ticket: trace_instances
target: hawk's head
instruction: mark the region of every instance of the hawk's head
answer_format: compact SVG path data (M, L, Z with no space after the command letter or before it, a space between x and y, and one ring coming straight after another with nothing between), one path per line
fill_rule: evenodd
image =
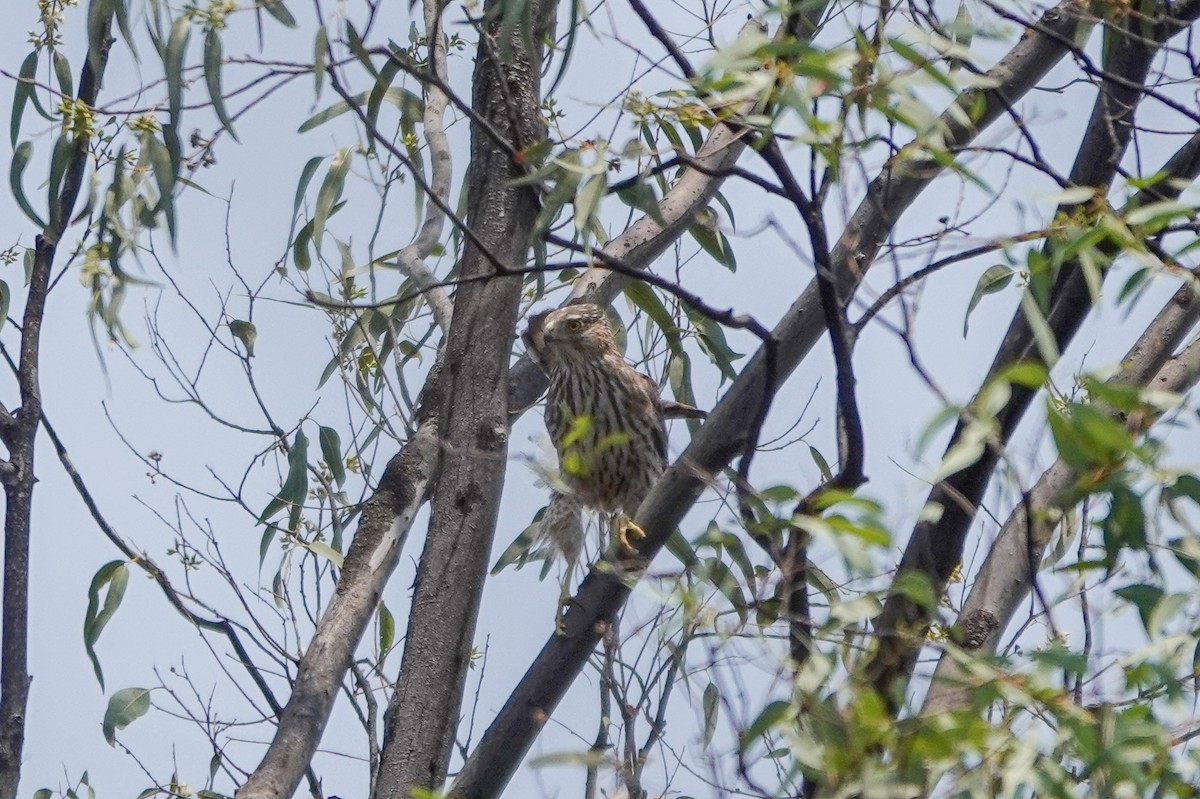
M532 316L525 339L536 359L546 367L551 367L556 363L584 361L601 357L615 350L614 339L603 310L594 304L580 303Z

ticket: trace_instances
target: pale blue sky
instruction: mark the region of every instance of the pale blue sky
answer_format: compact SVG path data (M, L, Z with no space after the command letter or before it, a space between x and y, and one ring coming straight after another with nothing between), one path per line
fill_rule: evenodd
M125 537L167 566L173 535L150 509L174 519L177 488L147 471L120 443L101 406L140 453L161 452L164 471L215 491L208 469L237 482L250 457L267 443L214 426L192 407L164 405L110 345L94 351L85 318L86 296L73 272L65 276L49 303L42 360L46 410L109 519ZM98 567L120 555L98 534L43 438L40 442L34 523L31 670L34 676L21 794L71 784L85 768L100 796L130 796L148 784L132 759L106 745L99 728L107 699L92 675L81 638L88 582ZM348 115L302 136L293 132L313 111L336 101L329 87L314 105L310 78L301 78L257 107L236 127L242 144L221 140L215 167L198 171L195 180L217 197L232 196L229 227L231 260L252 285L267 277L284 250L296 181L306 160L356 142ZM933 470L949 430L943 431L919 463L914 461L914 442L940 406L908 367L907 354L894 335L876 326L862 338L856 357L871 482L864 492L883 501L899 547L927 492L921 478ZM169 609L156 586L135 571L123 605L97 645L108 690L157 684L154 669L179 690L187 688L167 672L184 668L225 713L241 704L197 634ZM725 192L738 213L738 232L730 231L740 270L734 275L701 257L683 270L688 288L772 325L813 274L764 223L774 220L804 241L791 210L731 181ZM916 344L937 384L955 401L967 401L992 360L995 340L1016 307L1016 290L983 300L964 340L961 318L977 276L997 259L984 258L949 270L929 283L921 298ZM313 418L345 429L346 405L333 380L320 394L314 389L329 356L322 313L276 302L256 306L256 378L281 426L290 427L319 401ZM476 640L489 651L474 741L551 630L558 586L527 569L505 571L488 582ZM211 319L218 295L233 285L225 248L225 204L190 190L179 199L180 233L177 256L156 236L165 265ZM585 124L601 99L614 98L641 62L611 39L607 15L596 22L602 38L582 35L570 78L558 95L570 132ZM118 736L160 776L174 757L181 781L200 786L211 754L195 728L154 712ZM805 441L834 458L832 381L827 348L823 344L786 385L776 401L769 433L787 429L820 381L800 430L818 424ZM1175 284L1166 280L1129 315L1107 306L1086 323L1057 375L1066 378L1085 354L1089 369L1117 360ZM546 500L525 460L542 456L540 410L524 416L515 428L495 558ZM1033 94L1021 106L1048 159L1066 169L1091 104L1092 90L1076 85L1059 94ZM133 357L151 369L155 362L141 314L161 301L160 322L185 363L198 361L200 327L171 293L134 287L122 316L140 345ZM240 510L186 496L191 511L212 525L223 554L248 586L256 583L260 529ZM1026 219L1046 220L1051 183L1025 170L1014 176L1008 195L970 229L979 238L1025 230L1014 202L1027 205ZM590 740L596 723L594 675L588 672L565 700L532 755L583 748L557 724L561 720ZM936 230L938 217L980 208L980 193L946 176L903 218L901 236ZM241 422L261 427L235 360L212 356L205 372L208 395ZM760 486L789 482L806 491L820 475L802 445L758 457L753 476ZM310 58L312 8L292 0L300 31L291 33L266 19L266 54L294 61ZM512 786L512 795L577 795L583 780L577 768L559 766L537 772L526 766ZM328 794L364 796L367 768L359 761L328 754L317 760ZM159 74L151 50L143 40L141 73L117 43L101 102ZM401 633L424 525L419 520L385 595ZM361 729L343 699L324 738L325 748L361 758L365 753ZM0 35L6 70L16 72L37 13L29 1ZM411 235L412 206L403 186L388 209L379 251L402 247ZM26 175L26 190L37 198L50 147L44 123L27 110L21 139L35 138L36 156ZM34 231L5 193L0 246L31 245ZM364 254L374 207L360 218L344 212L331 222L330 232L354 237L355 254ZM252 20L242 13L232 19L225 54L255 53ZM695 711L680 697L672 711L674 741L695 745ZM717 397L716 372L697 352L694 363L701 405ZM71 9L64 49L78 71L83 9ZM1038 432L1029 425L1015 447L1019 462L1038 460ZM753 4L734 7L717 32L717 41L729 41ZM616 20L624 36L657 57L659 51L629 18ZM472 57L469 50L451 59L454 86L466 88ZM465 169L465 123L451 127L456 150L456 187ZM230 595L210 573L196 575L197 593L216 592L225 608ZM1004 184L1004 158L992 158L977 167L996 186ZM400 3L385 28L403 43L409 26ZM20 263L0 274L14 290L14 318L20 307ZM185 116L184 132L215 127L206 110ZM880 263L868 282L878 290L891 284L891 265ZM260 472L248 492L264 504L272 487ZM1012 126L1001 121L981 141L1009 142ZM239 766L251 768L262 747L236 747ZM580 129L580 136L609 136L611 120ZM0 81L0 108L11 108L12 80ZM848 205L860 197L862 177L850 172ZM714 511L707 502L694 514L696 535ZM328 5L325 12L363 16L356 4ZM686 443L686 429L676 424L671 447L677 454ZM730 333L733 349L749 353L753 340ZM674 6L663 13L679 30L689 25ZM648 615L657 601L646 589L637 614ZM369 199L368 188L359 184L348 210ZM377 470L395 449L386 440L378 448ZM236 287L228 306L235 317L245 312ZM1144 160L1156 164L1173 149L1164 144ZM929 102L940 109L947 95L930 88ZM189 89L189 101L205 97L200 80ZM828 215L834 232L842 215L836 202ZM154 90L126 108L160 101ZM612 138L618 146L634 134L626 126ZM0 381L6 402L12 402L12 379ZM163 282L148 258L144 278ZM199 59L199 41L194 36L188 64ZM646 92L672 85L664 74ZM158 691L155 703L171 709L170 698ZM1180 452L1195 451L1192 429ZM669 275L674 264L665 256L658 269ZM1004 46L984 43L981 52L1001 52ZM296 299L282 286L267 293ZM269 591L272 557L262 576ZM399 651L387 661L394 676ZM479 671L468 678L473 695ZM768 677L776 664L759 664Z

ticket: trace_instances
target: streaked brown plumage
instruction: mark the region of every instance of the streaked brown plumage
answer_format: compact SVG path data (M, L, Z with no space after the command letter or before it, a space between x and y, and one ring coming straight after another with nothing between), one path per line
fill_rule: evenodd
M567 492L555 491L541 522L542 530L571 563L579 557L583 536L580 512L584 505L603 512L633 515L666 466L666 416L703 416L703 412L686 405L661 402L655 382L631 367L620 354L602 309L594 304L580 303L533 316L524 337L529 352L549 377L545 416L546 425L559 456L559 466Z

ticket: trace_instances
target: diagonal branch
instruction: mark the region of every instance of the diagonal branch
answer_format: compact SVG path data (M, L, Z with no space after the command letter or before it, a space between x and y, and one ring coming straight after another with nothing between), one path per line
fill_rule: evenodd
M462 768L450 791L472 799L498 796L629 595L631 585L610 572L593 570L585 579L566 616L566 631L548 640ZM753 427L753 409L758 407L768 382L768 359L776 365L776 389L810 351L823 331L817 287L810 283L772 333L777 349L770 360L761 347L702 425L679 460L670 467L637 512L637 523L648 535L639 547L648 561L654 557L709 483L740 453ZM937 162L921 158L896 158L873 183L830 255L830 267L840 283L840 296L849 297L902 212L943 169ZM1024 39L987 74L995 81L992 89L967 91L942 117L948 147L965 144L997 118L1071 50L1054 36L1035 32ZM1042 16L1042 23L1057 34L1070 37L1087 23L1076 14L1075 0L1066 0ZM575 291L610 301L624 281L596 267L581 277ZM620 260L639 264L641 238L622 236L610 243L626 250ZM674 222L683 230L691 217ZM653 224L644 218L634 225ZM537 384L529 380L519 388Z
M911 579L914 574L927 580L938 597L960 561L967 533L1001 453L1037 392L1033 389L1013 384L1011 398L995 416L997 435L976 462L934 486L926 505L942 508L940 519L918 522L906 547L895 581ZM1164 41L1183 27L1181 19L1155 25L1153 40L1129 33L1117 36L1105 67L1126 77L1122 82L1102 85L1069 178L1075 186L1105 187L1112 181L1133 131L1134 111L1143 96L1141 85ZM905 688L935 609L920 604L901 592L891 592L875 624L879 644L866 668L866 677L895 713L901 707ZM1046 320L1060 353L1070 341L1094 303L1083 269L1077 259L1062 264L1053 286ZM1042 362L1029 316L1019 311L1012 323L984 383L996 378L1012 365L1027 360ZM1200 166L1200 137L1194 137L1165 169L1170 173L1190 178ZM1138 204L1178 195L1177 184L1159 186L1138 196ZM1085 206L1069 205L1058 208L1060 218L1089 212ZM949 447L957 445L970 422L963 418L952 437ZM1109 241L1098 246L1111 258L1118 254L1118 245Z
M354 651L375 610L386 581L394 569L413 520L427 496L437 460L437 443L435 425L426 421L385 468L378 487L363 506L358 528L343 565L342 579L300 661L292 694L278 720L277 731L261 762L236 795L239 799L287 799L292 796L318 745L340 685L352 661Z
M973 655L991 655L1020 604L1028 596L1053 529L1079 497L1067 491L1081 476L1060 457L1041 477L1004 524L977 575L960 612L956 626L961 646ZM1172 356L1173 350L1200 318L1200 296L1196 295L1195 270L1138 339L1123 360L1121 369L1110 383L1181 394L1200 380L1200 337L1195 337L1178 355ZM943 652L922 709L923 715L970 707L973 689L967 676L949 653ZM1134 414L1127 421L1126 427L1136 434L1145 431L1156 419Z

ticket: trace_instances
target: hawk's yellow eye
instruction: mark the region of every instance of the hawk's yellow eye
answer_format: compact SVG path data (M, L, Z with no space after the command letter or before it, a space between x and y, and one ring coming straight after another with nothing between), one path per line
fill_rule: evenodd
M582 320L578 319L572 319L568 321L568 329L572 331L578 331L582 329L583 325Z

